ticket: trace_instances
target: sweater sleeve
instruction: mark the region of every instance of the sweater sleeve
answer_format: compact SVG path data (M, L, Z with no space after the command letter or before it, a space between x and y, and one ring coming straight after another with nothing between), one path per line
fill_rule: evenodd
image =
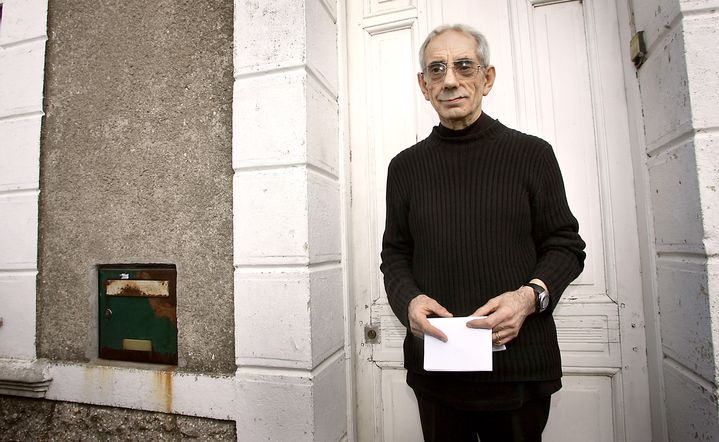
M389 303L393 311L402 324L408 327L408 306L411 300L422 292L418 287L412 272L412 260L414 249L414 240L410 231L408 219L409 207L406 195L399 183L397 162L394 160L389 164L386 195L386 217L381 256L382 262L380 268L384 276L384 283Z
M550 311L554 310L562 294L572 281L577 278L583 269L585 255L585 243L580 236L578 222L569 207L560 168L551 146L547 145L543 152L542 171L538 190L534 199L532 214L533 222L533 234L537 252L537 263L532 276L538 278L547 285L550 295Z

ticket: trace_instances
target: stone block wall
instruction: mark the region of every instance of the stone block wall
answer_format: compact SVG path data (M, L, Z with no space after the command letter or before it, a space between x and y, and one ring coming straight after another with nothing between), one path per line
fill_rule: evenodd
M638 72L644 118L645 151L644 156L651 201L651 218L654 235L654 250L657 317L660 338L659 357L664 383L664 409L669 440L714 440L719 438L719 407L717 402L719 379L719 276L717 269L718 210L716 189L719 183L719 156L716 149L719 123L719 48L716 37L719 26L719 1L631 0L636 29L643 31L648 51L647 59Z
M342 249L342 199L340 187L339 97L337 4L326 0L285 0L274 2L235 1L235 78L233 160L234 175L235 319L237 326L236 352L238 392L241 408L238 424L238 438L250 440L339 440L347 433L347 369L344 342L344 299Z
M39 177L40 133L43 105L43 70L45 54L47 4L45 0L24 1L9 0L2 3L2 19L0 29L0 359L29 360L35 359L36 293Z

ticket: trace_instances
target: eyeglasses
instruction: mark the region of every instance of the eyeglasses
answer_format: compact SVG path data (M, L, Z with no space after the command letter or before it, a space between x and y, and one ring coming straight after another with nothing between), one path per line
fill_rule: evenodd
M467 79L474 77L482 66L471 60L465 59L463 60L454 61L451 65L443 62L435 62L428 65L422 75L427 75L432 82L440 81L444 79L448 70L449 69L453 69L456 76Z

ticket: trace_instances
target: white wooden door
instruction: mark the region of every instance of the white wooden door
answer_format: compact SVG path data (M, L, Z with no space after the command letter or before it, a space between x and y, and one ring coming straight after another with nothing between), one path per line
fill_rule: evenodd
M584 272L565 293L555 314L564 369L563 390L553 397L551 415L545 434L546 441L634 441L651 440L634 195L617 16L613 0L352 0L347 5L348 76L351 165L351 293L355 302L354 325L357 436L360 441L421 441L415 398L405 383L402 362L402 343L405 331L388 306L378 265L384 221L384 198L387 164L394 155L426 136L438 120L430 104L423 99L416 84L417 50L428 31L442 23L466 22L484 33L490 42L491 62L498 71L494 88L484 102L483 110L509 126L540 136L553 144L563 171L569 202L580 223L580 232L588 245Z

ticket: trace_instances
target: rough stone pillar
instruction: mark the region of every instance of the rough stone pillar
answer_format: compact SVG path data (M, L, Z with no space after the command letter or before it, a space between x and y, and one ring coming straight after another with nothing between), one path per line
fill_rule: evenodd
M646 165L651 196L656 266L656 300L661 340L660 357L664 383L666 422L669 440L714 440L719 434L719 413L717 403L719 379L719 273L718 269L719 235L717 192L719 185L719 107L719 48L716 31L719 27L719 1L632 0L636 30L643 30L648 50L647 60L638 72L644 116L646 144Z
M1 3L2 19L0 23L0 393L28 396L42 396L47 388L47 382L41 368L33 366L36 356L36 288L40 138L43 109L43 80L46 33L47 1L41 0L19 2L10 0Z
M339 440L346 432L346 378L343 330L340 191L339 172L337 10L335 4L324 0L285 0L270 2L235 0L235 80L233 118L235 313L238 398L242 408L238 413L237 432L239 440Z

